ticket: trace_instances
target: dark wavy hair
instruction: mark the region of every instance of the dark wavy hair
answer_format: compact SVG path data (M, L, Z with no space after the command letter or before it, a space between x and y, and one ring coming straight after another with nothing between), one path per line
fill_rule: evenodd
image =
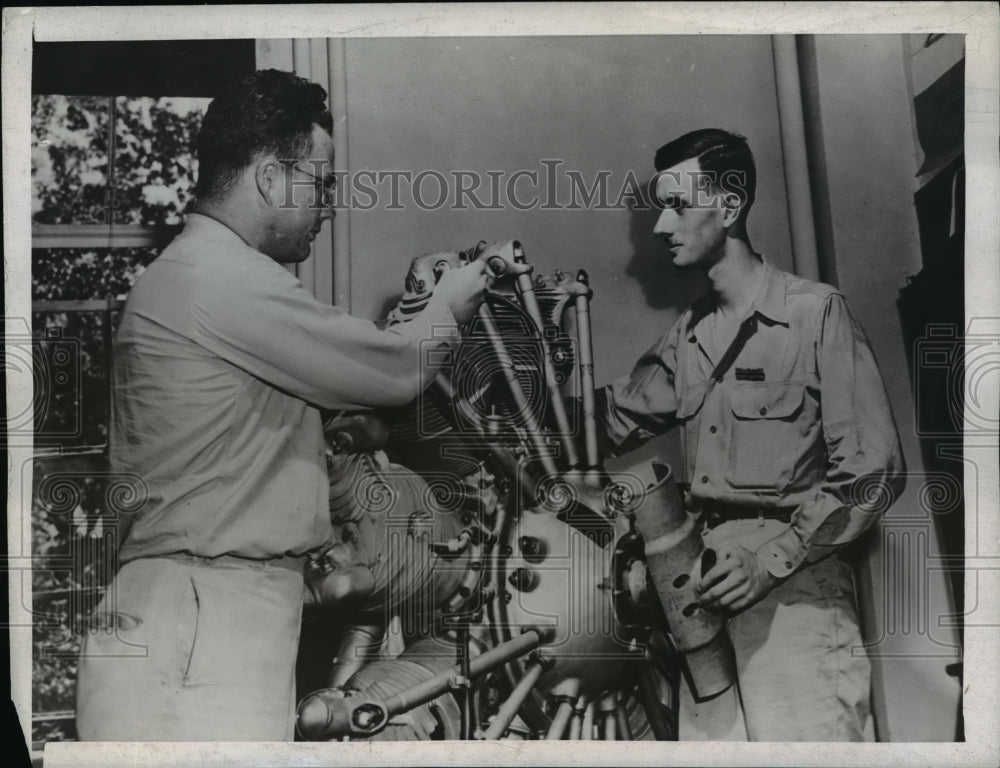
M280 160L303 159L310 148L313 126L318 125L332 134L332 118L326 104L327 93L321 86L291 73L270 69L258 71L230 85L211 102L202 124L198 141L199 174L195 192L200 199L217 198L230 190L241 172L261 154L273 154Z
M697 159L701 170L710 173L714 188L724 194L734 193L739 196L741 207L740 220L745 221L746 216L755 199L757 174L753 155L744 136L719 129L700 129L686 134L657 149L654 162L657 173L673 167L686 160Z

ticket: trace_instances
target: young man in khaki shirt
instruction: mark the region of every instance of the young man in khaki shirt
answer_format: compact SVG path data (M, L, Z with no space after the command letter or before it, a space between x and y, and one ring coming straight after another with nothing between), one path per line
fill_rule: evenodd
M718 552L718 562L697 585L703 610L725 612L735 651L746 739L764 741L870 739L870 664L863 651L850 567L841 557L841 548L861 536L903 488L905 466L884 385L863 330L837 289L778 270L753 249L744 226L755 195L756 168L745 139L721 130L707 129L688 133L656 152L656 199L663 208L654 230L666 243L675 267L703 271L711 287L637 363L632 373L598 392L598 420L615 453L624 453L657 434L679 427L684 459L679 474L688 507L702 512L705 544ZM681 738L720 738L725 723L712 723L711 702L682 721ZM685 707L695 708L685 690Z

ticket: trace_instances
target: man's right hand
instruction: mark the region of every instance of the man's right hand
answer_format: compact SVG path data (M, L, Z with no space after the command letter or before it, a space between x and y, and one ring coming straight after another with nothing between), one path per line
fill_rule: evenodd
M450 269L444 272L436 285L434 293L446 302L459 324L464 324L473 318L484 300L489 275L485 262L477 260L465 266Z

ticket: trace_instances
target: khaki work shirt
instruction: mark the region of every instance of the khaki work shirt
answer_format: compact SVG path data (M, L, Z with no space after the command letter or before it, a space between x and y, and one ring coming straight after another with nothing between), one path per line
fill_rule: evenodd
M405 404L418 395L447 356L432 353L457 336L456 320L443 300L431 299L419 318L387 332L318 300L283 266L245 244L234 232L208 216L190 215L184 230L141 276L130 293L116 338L113 374L110 456L113 470L139 476L146 501L121 522L128 534L120 551L121 560L183 552L210 558L225 554L258 560L301 554L324 543L332 533L328 507L328 483L320 408L353 409Z
M905 466L890 405L876 362L865 335L842 295L830 286L798 278L765 263L765 277L732 345L714 349L705 341L713 336L716 317L711 293L696 302L638 362L632 372L600 391L597 416L616 455L679 425L684 459L680 480L692 508L721 510L721 516L788 516L788 526L756 550L764 566L776 577L784 579L804 563L828 555L832 548L855 539L884 512L903 488Z

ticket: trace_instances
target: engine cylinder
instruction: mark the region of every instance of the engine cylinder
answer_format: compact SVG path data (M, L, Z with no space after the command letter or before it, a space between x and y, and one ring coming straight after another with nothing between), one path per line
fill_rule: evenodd
M368 454L336 456L330 492L331 514L336 540L307 576L314 602L327 607L347 601L362 602L364 613L387 619L397 612L429 618L443 605L455 597L460 590L471 594L470 578L481 566L481 548L472 541L477 540L474 516L463 513L461 506L467 495L455 479L434 483L399 465L378 466Z

